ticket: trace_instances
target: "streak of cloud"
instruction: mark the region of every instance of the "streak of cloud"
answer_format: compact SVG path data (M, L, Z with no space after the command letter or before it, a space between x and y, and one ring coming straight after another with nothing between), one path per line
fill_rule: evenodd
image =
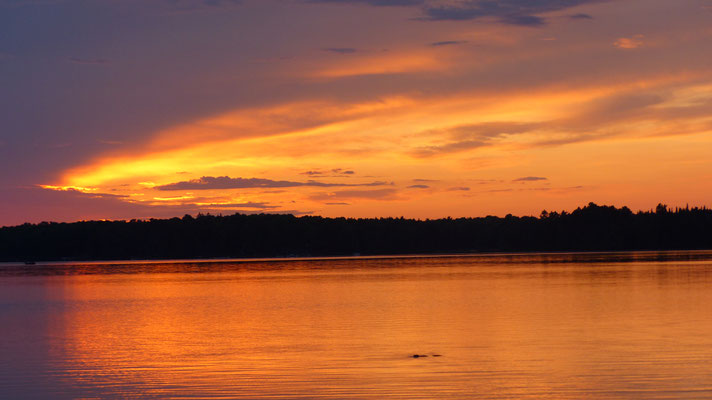
M309 196L310 199L316 201L331 201L337 199L341 200L356 199L383 200L396 200L400 199L397 189L390 189L364 190L346 190L324 193L313 194Z
M525 176L527 177L522 177L512 180L512 182L531 182L546 181L549 179L545 177L529 176Z
M443 41L433 42L428 45L435 47L448 46L449 46L465 44L467 43L467 41L459 40L449 40L447 41Z
M323 48L322 51L339 54L352 54L357 52L358 50L354 48Z
M269 179L255 178L233 178L226 176L213 177L211 176L204 176L197 179L156 186L155 189L163 191L188 190L204 190L227 189L269 188L306 187L344 187L367 186L379 186L388 185L388 183L380 181L358 184L332 183L328 183L310 180L306 182L301 182L281 180L279 181Z
M105 59L101 58L85 58L71 57L67 59L67 60L72 63L78 64L99 65L104 65L109 64L109 61Z

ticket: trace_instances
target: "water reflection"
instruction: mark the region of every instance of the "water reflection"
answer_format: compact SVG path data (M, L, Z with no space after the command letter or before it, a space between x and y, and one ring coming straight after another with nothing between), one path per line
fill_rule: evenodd
M478 256L474 257L355 259L276 262L212 262L2 266L0 282L0 310L3 360L0 383L9 398L125 398L136 397L159 398L448 398L617 399L712 398L712 354L711 321L708 306L712 300L712 252L679 252L675 253L641 253ZM443 354L439 357L411 358L415 354Z

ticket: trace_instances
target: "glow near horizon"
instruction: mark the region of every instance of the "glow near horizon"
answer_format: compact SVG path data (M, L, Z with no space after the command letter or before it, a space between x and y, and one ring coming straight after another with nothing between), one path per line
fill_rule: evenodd
M218 109L191 120L176 122L124 144L119 139L113 149L88 155L39 184L47 190L73 190L89 196L149 207L144 214L162 207L219 212L287 211L332 216L405 216L417 218L515 213L536 214L542 209L569 209L593 201L647 209L662 201L671 205L702 204L712 196L712 136L712 74L709 68L712 31L703 23L711 18L703 1L686 1L670 5L663 1L597 2L541 14L549 23L542 27L512 26L488 20L428 22L408 19L412 7L373 7L361 4L291 4L293 8L324 8L337 20L351 14L365 18L379 12L378 32L391 33L386 47L369 33L352 32L347 25L339 35L349 50L342 53L319 50L331 47L326 39L295 38L297 51L308 43L314 51L266 61L264 71L254 72L256 79L272 80L302 88L286 98ZM184 190L160 190L160 186L224 176L293 182L294 186L218 188L207 185ZM671 6L678 11L664 31L650 26L668 14ZM250 12L262 9L249 1L233 7ZM211 81L231 81L231 72L210 77ZM582 21L567 17L578 12L594 16ZM402 38L419 27L428 28L411 38ZM453 44L432 46L445 38Z

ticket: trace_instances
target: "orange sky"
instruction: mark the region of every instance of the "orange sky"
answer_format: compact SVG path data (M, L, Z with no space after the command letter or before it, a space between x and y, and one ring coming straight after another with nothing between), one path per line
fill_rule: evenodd
M157 9L134 2L108 2L79 16L78 33L87 28L82 18L114 21L121 12L141 23L137 27L109 26L91 43L63 37L56 39L64 53L48 49L4 53L0 66L17 69L41 56L64 64L46 69L76 81L69 89L53 81L44 89L50 98L66 88L68 104L37 108L47 131L33 130L35 138L18 139L32 124L9 124L18 134L0 144L14 165L33 164L19 173L3 175L5 190L0 225L51 219L140 218L198 213L271 212L358 217L400 216L424 218L519 214L537 215L542 210L571 209L591 201L646 210L661 202L674 206L708 205L712 194L712 3L699 0L623 0L614 2L577 0L564 7L558 1L500 2L498 8L486 8L484 2L404 1L400 7L385 1L262 2L246 0L242 2L184 2L181 9ZM61 5L38 5L8 9L38 18L37 9Z

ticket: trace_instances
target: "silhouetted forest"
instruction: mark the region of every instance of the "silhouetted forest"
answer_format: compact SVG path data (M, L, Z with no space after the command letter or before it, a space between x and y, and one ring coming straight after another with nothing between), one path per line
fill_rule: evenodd
M70 223L43 223L0 228L0 261L99 260L309 256L491 252L712 249L712 210L704 208L688 208L671 210L660 204L656 210L634 213L626 207L601 206L591 203L572 212L542 212L539 217L495 217L419 220L399 218L360 219L268 214L250 215L238 214L227 216L202 215L179 218L121 221L90 221Z

